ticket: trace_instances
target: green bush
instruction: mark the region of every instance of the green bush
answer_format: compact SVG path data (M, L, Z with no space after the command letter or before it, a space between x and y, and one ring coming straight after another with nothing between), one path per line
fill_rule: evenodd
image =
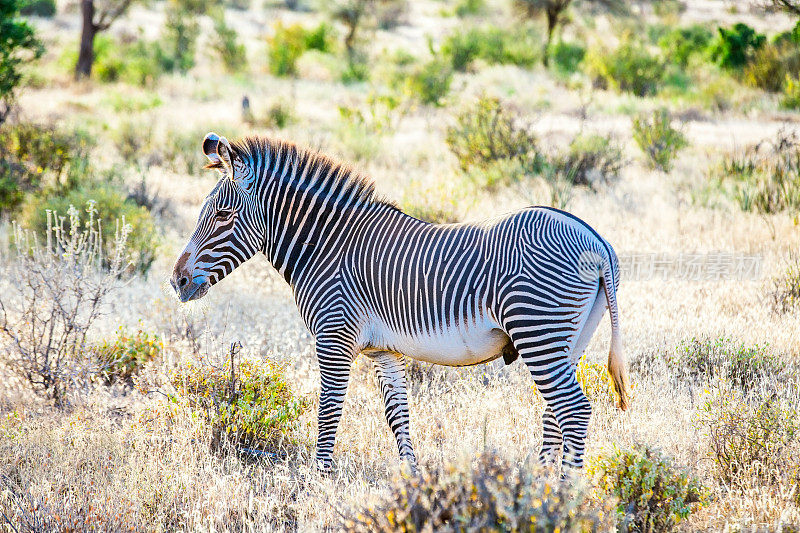
M588 72L593 78L596 85L605 88L613 88L619 91L632 93L638 96L646 96L656 93L663 81L665 69L664 61L651 53L644 44L627 35L615 50L593 50L589 55L587 61Z
M647 157L648 165L653 168L666 172L671 170L673 161L679 151L688 146L688 140L682 131L672 126L672 117L665 108L655 110L652 114L642 113L632 119L633 137L637 144Z
M658 41L659 47L663 50L664 56L680 66L685 68L693 57L698 57L706 54L714 35L705 25L697 24L686 27L673 29L661 37Z
M163 351L163 343L158 335L152 335L139 329L136 333L131 335L124 327L120 327L114 340L105 340L93 346L91 350L101 369L100 374L103 380L108 384L115 382L124 382L132 386L132 377L139 372L143 365L161 355Z
M456 16L460 17L473 16L478 15L484 12L486 8L486 4L485 0L459 0L455 8L455 12Z
M55 16L57 10L55 0L30 0L25 2L20 9L20 14L27 16L37 16L45 18L51 18Z
M783 93L780 104L782 108L793 110L800 109L800 79L791 76L787 74L783 88Z
M224 13L218 13L214 18L214 22L215 38L212 45L214 49L219 56L227 72L236 73L246 68L247 60L246 49L244 45L239 42L237 34L235 30L227 25L224 18Z
M771 304L774 311L781 314L791 312L800 308L800 255L795 254L790 257L787 265L783 273L772 280L773 285L772 290L768 293Z
M447 127L446 141L449 148L456 157L462 171L468 171L474 167L485 169L497 162L509 162L513 165L518 162L533 163L537 170L541 168L542 158L538 145L538 139L528 125L521 125L510 111L497 98L484 95L456 115L456 124Z
M582 44L576 43L572 43L561 40L552 45L549 52L551 62L560 73L571 74L577 71L586 54L586 48Z
M787 482L794 487L796 500L800 500L800 483L800 425L797 420L798 413L794 408L785 406L777 396L773 395L765 399L753 398L745 400L726 390L715 390L701 408L700 422L707 434L706 455L712 461L716 478L723 483L744 489Z
M332 52L335 40L334 30L330 25L323 23L312 29L308 29L299 24L285 25L281 22L277 22L273 27L273 35L267 40L267 53L270 72L277 76L292 76L297 74L296 64L301 55L307 50L317 50L324 53Z
M371 505L345 513L340 527L347 532L446 531L520 531L541 532L564 531L608 531L614 528L608 507L592 501L580 482L554 482L540 466L530 461L518 466L502 458L494 452L487 452L478 457L473 468L459 468L452 465L423 468L419 474L403 474L394 480L388 492Z
M744 80L748 85L772 92L780 92L784 87L787 76L800 72L800 49L794 42L788 42L778 45L768 44L761 47L755 52L752 60L745 66L743 76Z
M699 481L683 469L675 466L670 458L647 446L638 446L628 450L615 450L590 460L586 473L593 478L598 490L603 497L613 497L619 500L617 508L623 525L621 530L647 532L670 532L677 524L708 503L708 492Z
M741 69L751 61L756 51L766 43L766 37L762 34L758 34L754 29L743 23L737 23L731 28L718 28L718 34L710 46L711 57L721 66L728 69Z
M568 176L571 185L587 186L596 190L601 184L608 184L617 179L624 164L624 158L622 146L612 137L596 134L578 134L570 143L566 152L550 157L550 165L556 167L564 176Z
M282 368L274 363L245 360L233 365L229 360L219 368L208 365L187 363L171 374L171 381L177 392L176 401L184 401L201 414L210 429L212 447L217 448L228 445L238 449L242 448L265 451L275 451L286 445L296 443L300 416L308 408L308 402L294 394L287 383Z
M205 11L200 7L189 7L179 0L174 0L167 3L164 26L158 49L158 57L161 67L168 72L187 73L195 64L196 44L200 29L196 14L200 11Z
M0 125L5 121L16 99L16 89L22 78L21 65L39 57L43 54L44 48L41 42L36 38L34 28L26 21L19 18L19 10L22 6L22 0L4 0L0 5Z
M8 215L14 213L20 206L26 196L39 194L45 192L63 193L75 188L84 180L89 165L88 154L91 142L87 135L77 130L60 129L53 126L30 123L8 123L0 126L0 215Z
M112 82L121 81L135 85L144 86L153 84L161 75L164 71L163 62L163 53L159 43L139 40L131 44L120 44L111 37L102 33L95 36L94 45L95 61L93 65L93 75L99 80L105 82ZM62 62L72 70L77 60L77 53L72 49L68 49L62 57Z
M722 337L716 339L706 338L694 338L678 346L674 355L667 358L667 366L678 375L696 380L712 380L721 378L742 389L751 388L754 383L768 379L782 379L788 367L787 363L763 346L755 345L749 347L742 343L737 343L728 338Z
M46 234L47 220L47 210L54 211L61 217L66 216L71 206L84 206L92 202L99 213L104 240L113 240L118 226L123 221L133 227L126 244L132 266L142 273L147 273L155 258L159 240L153 219L147 210L126 199L124 195L107 185L91 185L86 188L72 190L65 194L33 197L28 199L20 214L20 223L34 231L43 238Z
M449 62L453 69L457 71L465 71L474 60L481 59L491 64L513 64L523 66L530 66L538 60L538 40L529 28L520 27L511 31L491 26L469 28L465 31L458 31L450 35L444 40L440 52L441 57Z
M714 181L713 185L725 195L733 199L743 211L753 211L759 213L776 213L784 211L800 212L800 142L796 133L780 130L774 139L766 139L757 144L734 152L724 157L719 165L711 169L710 174Z
M449 66L436 59L434 59L428 62L416 65L412 68L409 76L406 80L404 89L406 94L424 104L438 106L442 104L443 98L447 96L452 82L453 72Z

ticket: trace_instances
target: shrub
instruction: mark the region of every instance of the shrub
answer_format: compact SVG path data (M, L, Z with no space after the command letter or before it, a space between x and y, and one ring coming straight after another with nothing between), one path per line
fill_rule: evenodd
M451 151L456 157L462 170L467 171L473 167L485 168L497 161L541 161L542 157L538 148L538 139L532 131L529 125L521 124L515 120L514 116L497 98L484 95L457 115L455 124L447 128L446 141Z
M571 185L581 185L596 189L602 184L608 184L617 178L624 164L624 159L622 147L613 137L596 134L578 134L570 143L565 153L551 157L551 165L557 168L564 176L568 177Z
M800 308L800 255L794 254L789 257L788 263L783 273L772 280L773 289L769 292L769 297L773 310L778 313L787 313Z
M588 363L583 356L576 366L576 377L584 393L592 402L601 401L611 406L616 405L616 397L614 391L612 382L606 365L599 363Z
M86 385L98 370L96 363L88 354L87 336L106 303L120 286L120 278L125 268L126 239L131 229L126 225L121 227L112 240L105 240L94 206L91 202L87 210L88 216L82 218L79 211L71 206L66 220L55 221L49 214L46 233L40 240L15 224L13 234L15 257L4 265L3 279L9 281L0 294L0 335L7 340L1 353L5 364L37 393L59 406L66 405L70 394ZM104 254L107 269L98 268Z
M783 87L783 93L780 104L782 108L793 110L800 109L800 79L792 77L793 76L787 74Z
M482 28L474 27L462 32L458 31L448 36L443 43L440 52L441 57L446 59L451 65L454 70L463 71L467 69L471 62L477 59L481 59L491 64L514 64L522 66L530 66L538 60L538 40L529 28L520 28L510 31L491 26L487 26Z
M638 96L645 96L655 94L663 80L665 68L664 62L659 58L651 54L644 45L628 36L624 38L618 48L612 51L604 50L594 51L589 55L588 66L589 73L594 79L596 85L605 88L611 87L619 91L630 92Z
M740 69L750 62L755 52L767 41L763 34L759 34L752 28L743 23L737 23L731 28L718 28L718 34L710 46L711 57L721 66L728 69Z
M669 172L672 167L673 160L679 151L688 145L688 140L680 129L673 127L671 114L663 108L653 112L651 115L641 114L633 118L632 124L634 140L647 157L648 165L652 168L658 169L664 172Z
M702 379L710 380L722 378L745 390L752 387L755 382L767 379L781 379L788 366L782 359L769 352L766 347L755 345L749 347L742 343L737 343L725 337L715 339L707 338L694 338L678 346L674 355L667 358L667 366L680 375L697 380Z
M748 85L772 92L780 92L783 88L788 75L800 72L800 49L795 43L787 42L780 44L768 44L761 47L755 52L752 60L744 68L744 80Z
M577 71L586 54L586 48L582 44L576 43L572 43L561 40L551 46L549 52L552 63L558 71L567 74L571 74Z
M176 400L185 401L202 415L211 431L213 447L217 449L224 445L262 451L273 451L295 441L301 415L308 406L307 401L294 395L286 381L281 367L271 362L260 362L246 360L235 363L236 348L231 348L230 360L220 367L188 363L172 374L171 381L177 392Z
M56 12L56 5L54 0L29 0L20 7L20 14L27 16L37 16L45 18L51 18L55 16Z
M274 33L268 40L268 50L267 50L270 72L277 76L287 76L296 74L296 62L305 50L306 31L301 25L297 24L289 26L284 26L280 21L273 26Z
M264 124L270 127L274 127L282 129L295 120L294 107L291 101L283 98L277 98L267 107Z
M235 73L245 68L247 64L246 50L244 45L239 42L237 34L235 30L227 25L224 18L224 13L219 12L214 18L215 39L212 46L219 56L225 68L228 72Z
M159 61L164 71L186 73L194 66L195 62L196 43L200 30L196 15L199 8L190 7L180 0L171 0L167 5L164 26L160 41L164 45L159 47Z
M163 351L163 343L158 335L152 335L139 329L134 335L129 334L124 327L120 327L116 338L112 340L105 340L93 346L91 350L100 369L100 375L107 385L117 381L133 385L132 378L141 368L146 363L161 355Z
M51 195L28 199L20 215L21 222L42 238L48 233L48 210L62 217L66 217L72 206L92 204L97 211L97 222L102 232L104 241L112 241L118 229L118 220L131 227L127 239L125 260L130 259L133 267L144 274L148 271L155 258L159 240L153 219L147 210L126 199L124 195L107 185L95 185L88 188L76 189L62 195ZM106 254L116 252L111 247L102 252L98 250L98 254L104 255L104 263L107 267L113 264L114 257Z
M707 433L707 455L713 463L715 476L724 483L745 489L764 484L770 485L788 481L797 491L800 478L800 463L798 459L800 430L795 409L784 406L775 395L762 399L753 399L746 401L727 391L716 390L701 408L700 422Z
M20 70L21 64L40 57L44 51L42 44L35 36L34 28L24 20L20 20L18 16L22 3L18 0L7 0L0 4L0 49L0 125L5 121L15 101L16 95L16 89L22 78Z
M658 40L658 45L663 51L665 56L678 65L685 68L693 57L701 56L706 53L714 35L706 26L699 24L695 24L687 27L674 29L668 32Z
M372 505L345 513L341 527L348 532L443 531L584 531L607 530L613 528L607 508L590 500L586 491L578 481L561 483L550 480L540 466L529 462L519 466L512 464L493 452L486 452L477 459L474 468L458 468L453 465L423 468L419 474L404 474L394 479L389 492Z
M89 166L88 153L91 143L87 135L80 131L63 129L52 126L33 123L18 123L0 125L0 214L10 214L16 212L22 203L26 195L34 195L44 192L64 193L75 188L82 181Z
M800 143L796 133L780 130L774 140L766 139L757 144L732 153L724 157L720 164L711 170L711 177L716 179L717 184L724 194L735 200L743 211L753 211L759 213L776 213L788 210L795 212L800 211Z
M682 469L675 466L670 458L647 446L638 446L628 450L615 450L588 461L587 474L593 477L598 490L603 497L614 497L619 499L617 510L623 521L623 530L649 532L669 532L682 520L708 503L708 493L698 480Z
M452 80L453 72L449 66L436 59L414 67L406 81L405 88L405 93L422 103L437 106L441 105L442 99L448 94Z
M459 17L473 16L478 15L484 12L486 8L486 4L485 0L459 0L455 8L455 14Z

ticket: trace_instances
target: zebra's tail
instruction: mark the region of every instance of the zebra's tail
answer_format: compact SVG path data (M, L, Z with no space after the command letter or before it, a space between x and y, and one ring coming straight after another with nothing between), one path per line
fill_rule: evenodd
M615 283L611 265L613 259L609 256L608 261L604 261L602 274L605 293L607 300L612 331L610 349L608 361L608 370L611 376L619 401L618 407L624 411L628 408L630 401L629 391L630 387L626 363L623 351L622 338L619 323L619 316L617 304Z

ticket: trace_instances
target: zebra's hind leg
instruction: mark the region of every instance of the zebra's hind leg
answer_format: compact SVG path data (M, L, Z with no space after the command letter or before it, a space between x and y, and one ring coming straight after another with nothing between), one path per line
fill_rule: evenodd
M541 450L539 456L539 461L543 464L549 466L555 464L557 458L561 452L562 444L562 439L561 430L550 406L546 405L542 416L543 434L543 441Z
M369 355L375 364L375 370L384 401L386 419L394 434L401 459L408 461L412 468L416 468L417 463L410 437L409 420L405 364L401 355L389 352L381 352Z

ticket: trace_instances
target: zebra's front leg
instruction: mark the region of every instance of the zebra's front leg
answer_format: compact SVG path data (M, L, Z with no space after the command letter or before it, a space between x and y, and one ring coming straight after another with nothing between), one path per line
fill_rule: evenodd
M318 415L318 435L316 451L316 458L317 468L324 472L330 471L332 467L332 458L337 428L341 418L343 405L347 389L353 357L353 352L349 344L335 337L320 336L316 342L316 352L320 370L321 386Z
M406 371L403 357L397 354L388 352L380 352L368 355L375 364L375 370L384 401L386 419L394 434L401 459L408 461L412 468L416 468L417 463L410 437L406 376Z
M554 465L561 452L562 444L562 436L560 428L550 405L546 405L542 416L543 434L543 439L542 446L539 457L539 461L546 466Z

